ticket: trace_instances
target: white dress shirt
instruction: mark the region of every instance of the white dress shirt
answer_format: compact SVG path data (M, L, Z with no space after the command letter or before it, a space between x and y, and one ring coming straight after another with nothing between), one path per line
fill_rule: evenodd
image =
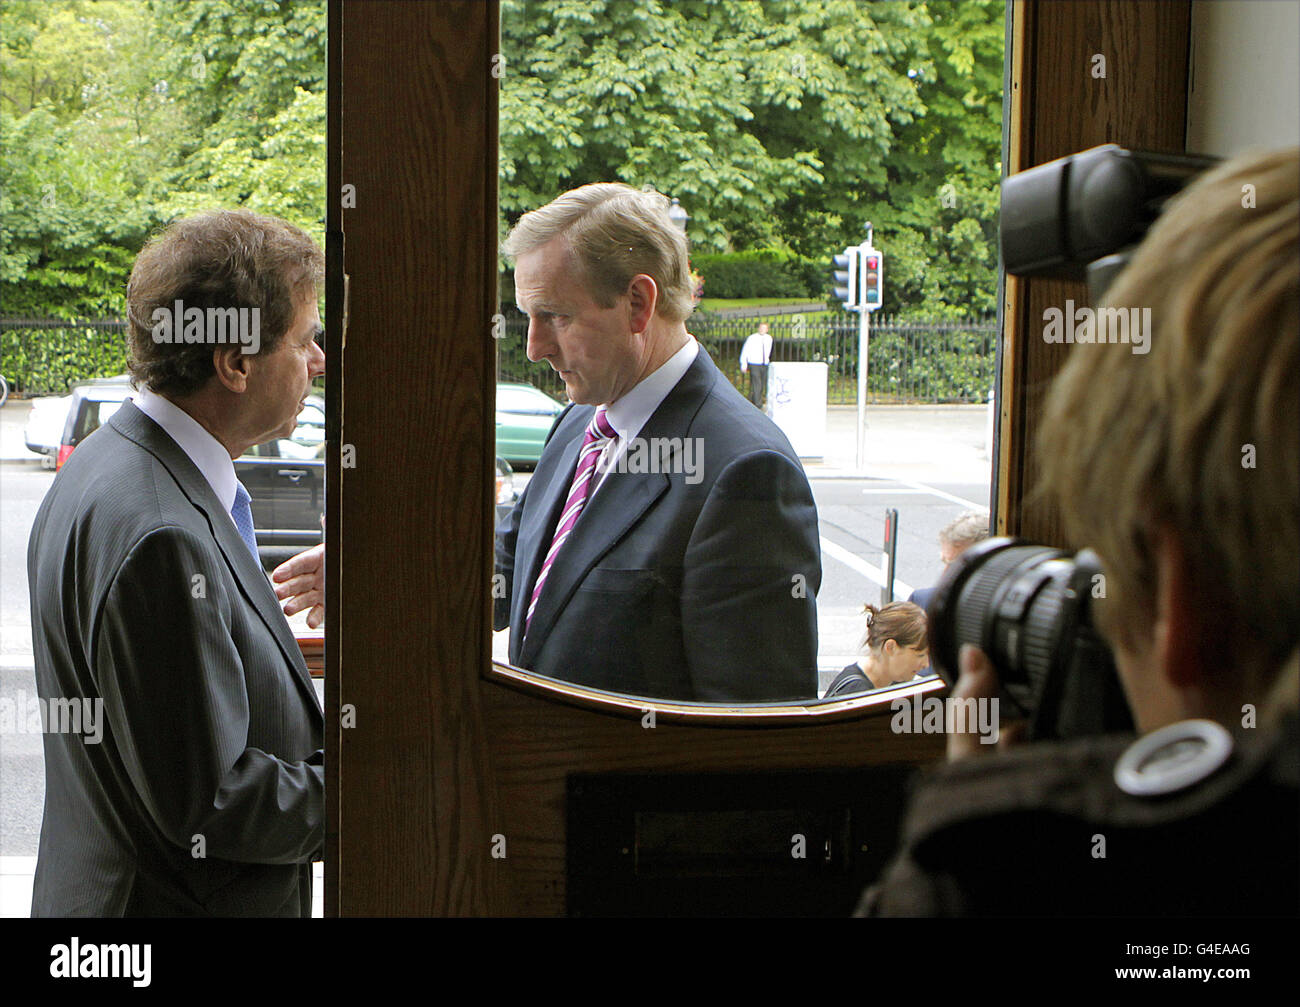
M766 365L770 362L773 340L770 334L764 334L756 331L749 336L743 345L740 357L740 368L743 373L752 365Z
M232 459L224 446L210 433L186 412L168 400L142 387L135 396L134 401L137 408L160 426L177 444L195 465L213 490L229 517L236 497L237 479Z
M606 416L618 435L617 439L607 444L598 459L592 496L603 485L606 475L626 452L628 443L637 436L658 407L691 367L699 350L699 343L689 333L687 343L659 367L618 400L606 406Z

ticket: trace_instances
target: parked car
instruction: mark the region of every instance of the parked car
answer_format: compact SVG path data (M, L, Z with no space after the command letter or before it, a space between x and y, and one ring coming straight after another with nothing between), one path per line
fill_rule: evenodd
M24 429L24 439L27 449L41 456L45 468L55 468L68 413L71 396L38 398L32 401Z
M269 570L322 540L321 516L324 511L325 414L323 397L310 395L299 413L294 431L287 437L256 445L235 461L236 475L249 492L255 532L263 565ZM56 447L60 467L81 442L108 419L134 392L125 377L84 382L74 387L67 401L62 443ZM510 464L499 456L496 461L496 511L498 520L509 511L517 497Z
M235 461L236 474L250 494L254 526L263 565L268 570L322 539L320 519L324 509L324 402L320 396L308 396L291 436L257 445ZM125 375L79 383L71 389L57 452L57 468L62 466L78 446L135 394Z
M294 431L287 437L256 445L235 461L236 475L249 492L255 532L263 565L269 570L322 540L321 518L325 507L324 463L325 451L325 424L324 399L310 394L298 416Z
M518 497L518 493L514 486L514 477L512 468L504 458L497 456L495 464L496 471L495 484L495 504L496 524L507 516L513 508Z
M68 408L56 459L56 468L61 468L78 444L102 425L134 392L126 375L100 379L94 379L73 385L68 398Z
M496 454L511 464L533 466L539 459L546 439L558 415L565 407L547 394L528 384L503 382L496 385Z

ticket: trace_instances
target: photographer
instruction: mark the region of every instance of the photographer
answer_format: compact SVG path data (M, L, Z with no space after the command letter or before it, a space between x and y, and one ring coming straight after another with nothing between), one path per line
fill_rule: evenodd
M1093 604L1097 627L1111 646L1140 741L1127 734L1020 745L992 753L972 736L949 734L949 763L932 774L913 798L899 855L858 906L864 915L1291 915L1297 912L1297 794L1300 603L1300 366L1300 151L1289 150L1239 157L1206 174L1170 205L1105 298L1111 306L1151 308L1150 353L1140 356L1121 343L1076 345L1053 388L1039 436L1044 488L1058 505L1068 540L1098 552L1105 572L1104 593ZM985 655L969 644L961 649L955 697L991 701L1000 694L999 674Z

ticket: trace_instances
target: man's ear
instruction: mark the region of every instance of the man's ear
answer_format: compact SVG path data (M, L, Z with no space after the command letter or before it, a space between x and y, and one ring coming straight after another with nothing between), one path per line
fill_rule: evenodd
M1156 559L1158 581L1155 644L1161 673L1167 682L1179 689L1211 685L1212 663L1217 659L1215 642L1210 639L1209 626L1213 620L1206 618L1205 593L1192 575L1185 551L1180 541L1165 527L1157 534Z
M213 366L217 380L228 390L240 393L246 390L250 368L250 357L255 355L244 353L239 343L233 343L228 345L220 346L213 350Z
M642 333L647 330L654 315L658 297L657 283L647 274L638 274L630 281L627 294L629 301L629 322L632 332Z

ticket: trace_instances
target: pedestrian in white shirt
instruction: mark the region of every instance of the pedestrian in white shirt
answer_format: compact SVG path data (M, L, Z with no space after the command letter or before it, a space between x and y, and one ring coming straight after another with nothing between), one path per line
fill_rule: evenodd
M740 358L740 371L749 374L749 399L762 410L766 396L768 373L773 341L768 332L768 323L763 322L758 325L758 330L750 335L743 345Z

